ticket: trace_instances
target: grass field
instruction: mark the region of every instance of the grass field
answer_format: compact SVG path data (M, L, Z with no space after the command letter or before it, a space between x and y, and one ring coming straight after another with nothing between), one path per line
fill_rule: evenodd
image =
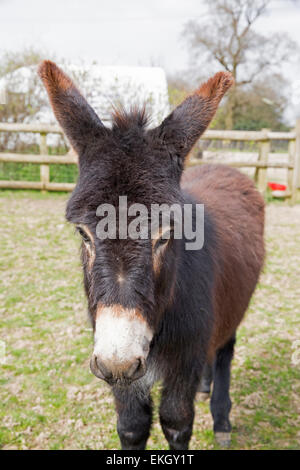
M2 347L0 385L0 449L119 449L113 400L108 387L89 372L89 358L92 348L92 335L87 319L78 252L80 243L72 228L64 220L65 195L2 191L0 197L1 250L0 255L1 272L0 285L0 338ZM266 243L268 252L265 269L245 320L239 331L232 373L232 397L233 449L300 449L300 335L299 331L300 313L300 204L292 207L274 202L267 207ZM191 449L215 449L208 403L195 401L196 413ZM148 449L167 448L158 420L156 411ZM154 401L158 403L160 388L159 383L153 391Z

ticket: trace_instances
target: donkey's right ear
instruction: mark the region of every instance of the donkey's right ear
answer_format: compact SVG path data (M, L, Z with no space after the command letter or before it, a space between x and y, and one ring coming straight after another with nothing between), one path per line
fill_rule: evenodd
M54 63L50 61L43 61L39 66L38 71L39 75L43 82L47 91L52 108L59 123L65 132L72 145L77 152L81 153L89 142L109 131L107 130L95 112L83 97L70 78Z

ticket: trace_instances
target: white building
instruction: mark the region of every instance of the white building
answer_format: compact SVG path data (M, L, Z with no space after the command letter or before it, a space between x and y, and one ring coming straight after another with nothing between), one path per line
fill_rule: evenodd
M60 67L71 77L105 124L109 125L110 118L113 105L122 104L126 109L133 105L142 105L146 102L146 108L151 119L149 123L150 127L157 126L170 111L166 76L164 70L158 67L147 67L101 66L96 65L86 66L66 65ZM20 68L0 80L0 89L6 89L6 96L8 101L10 93L23 94L28 109L28 113L22 122L29 123L37 122L42 123L57 123L51 108L44 88L37 74L37 66ZM28 143L34 142L37 136L23 134L22 141ZM48 135L48 145L57 145L57 137ZM34 109L39 109L36 113Z

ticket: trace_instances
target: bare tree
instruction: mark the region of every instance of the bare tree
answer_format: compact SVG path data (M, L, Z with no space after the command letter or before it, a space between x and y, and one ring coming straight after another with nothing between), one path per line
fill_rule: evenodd
M268 7L272 0L203 0L208 6L208 14L205 21L199 23L195 21L189 21L184 28L183 35L190 47L193 60L204 60L208 63L220 66L233 74L235 81L235 85L228 97L226 116L226 128L232 128L234 121L234 113L237 103L237 95L238 89L262 78L263 74L268 73L273 69L277 70L290 60L297 52L298 48L297 44L286 35L277 33L267 36L257 33L253 28L258 19L266 13Z
M7 100L6 104L0 104L0 122L28 122L28 118L35 115L42 107L48 105L47 99L45 95L41 95L37 93L37 89L41 89L40 82L36 73L26 92L21 91L24 80L24 75L14 75L14 72L23 67L30 67L36 65L42 61L45 56L48 57L51 55L34 48L26 48L16 52L8 51L0 54L0 79L4 77L9 83L6 90L6 94ZM17 151L24 148L24 136L18 133L4 133L0 135L0 150L13 149ZM32 139L35 143L36 136ZM63 142L63 138L59 141Z

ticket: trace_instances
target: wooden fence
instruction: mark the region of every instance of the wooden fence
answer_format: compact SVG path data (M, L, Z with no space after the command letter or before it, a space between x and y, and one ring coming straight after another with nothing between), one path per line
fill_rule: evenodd
M295 202L297 197L297 191L300 187L300 120L297 120L296 127L292 132L271 132L266 129L259 131L233 131L209 130L204 133L201 138L207 140L240 141L256 142L259 146L259 153L257 161L238 161L226 162L228 165L240 168L255 168L255 178L258 188L263 193L267 187L267 168L283 168L287 169L287 190L284 195ZM40 136L40 155L36 155L9 153L0 153L0 162L34 163L40 165L40 181L24 181L0 180L0 188L27 189L36 189L52 191L72 191L75 185L72 183L60 183L50 182L49 167L50 164L78 164L77 155L70 153L64 156L54 155L49 156L46 141L46 137L48 133L57 133L62 134L60 127L54 125L34 124L0 123L0 132L19 132L38 133ZM270 150L270 145L272 140L288 141L288 161L279 163L268 161ZM190 159L188 165L195 165L209 163L220 163L213 161L209 161L201 159Z

